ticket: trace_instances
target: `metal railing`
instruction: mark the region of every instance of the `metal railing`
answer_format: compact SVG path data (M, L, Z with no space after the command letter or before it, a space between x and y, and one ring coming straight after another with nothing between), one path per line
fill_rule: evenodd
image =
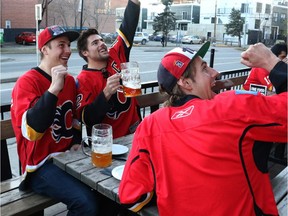
M229 70L220 72L218 79L219 80L227 79L237 77L246 76L248 75L251 68L243 68L241 69L233 70ZM147 82L143 82L141 86L142 90L142 93L145 94L153 92L157 92L159 91L158 86L158 82L156 81L151 81Z

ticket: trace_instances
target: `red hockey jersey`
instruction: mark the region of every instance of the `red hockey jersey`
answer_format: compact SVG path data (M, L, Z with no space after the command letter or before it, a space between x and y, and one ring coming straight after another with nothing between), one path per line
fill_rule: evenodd
M218 216L228 215L233 216L254 216L256 207L266 215L278 215L268 172L260 165L263 157L264 146L258 146L254 144L255 140L287 142L287 92L272 96L264 96L259 93L240 91L227 91L216 96L211 100L204 100L194 97L180 107L165 107L145 118L137 128L130 153L125 167L119 190L120 203L128 205L132 211L139 210L151 197L153 190L157 195L158 215L169 216L190 215L205 216L209 215Z
M123 93L118 92L111 96L110 100L107 102L103 94L103 89L105 88L107 79L102 76L102 71L89 68L85 65L80 73L77 77L77 89L78 93L77 100L77 113L87 127L88 136L93 125L97 123L106 123L112 125L113 131L113 138L120 137L135 132L136 128L140 122L141 118L137 106L137 102L135 98L126 98ZM119 34L116 40L109 49L109 60L105 69L110 76L121 71L120 67L120 63L129 61L129 56L136 28L139 20L134 18L139 16L140 7L133 2L129 1L125 11L123 20L119 30ZM92 103L96 105L89 112L95 112L92 118L90 113L85 111L85 107L92 104ZM85 117L90 119L86 120L85 121Z
M59 93L57 97L47 91L51 83L51 77L39 68L33 68L18 79L12 92L11 117L14 131L16 136L18 153L21 163L23 172L33 172L38 168L48 159L60 152L68 150L72 142L73 134L72 126L74 116L76 120L75 105L76 107L76 87L74 78L70 75L66 75L64 89ZM32 112L29 119L26 118L28 112ZM34 108L34 113L38 112L38 116L33 114L32 108ZM47 128L43 128L43 125L48 125Z
M252 68L244 84L243 83L243 87L245 90L249 90L250 88L250 84L255 84L267 86L267 90L271 91L273 90L273 86L269 78L269 72L262 68Z

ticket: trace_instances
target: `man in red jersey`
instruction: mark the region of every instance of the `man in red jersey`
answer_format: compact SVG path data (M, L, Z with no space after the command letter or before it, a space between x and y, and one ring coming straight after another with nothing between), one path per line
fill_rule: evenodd
M77 77L77 89L78 93L77 100L77 112L82 121L86 125L88 136L91 132L91 129L94 124L102 122L112 125L113 131L113 138L120 137L134 132L141 120L139 111L137 107L137 103L135 98L126 98L122 92L116 91L121 87L120 82L120 63L129 61L129 55L131 50L140 12L140 2L137 0L129 0L124 15L123 21L119 29L118 36L115 41L109 49L96 29L89 29L82 32L77 42L77 46L79 54L87 63Z
M31 189L37 193L51 197L67 205L68 215L89 215L93 216L97 215L99 206L99 200L98 195L87 186L62 170L52 163L53 156L70 149L75 151L79 146L81 135L79 129L79 125L76 116L76 86L74 78L68 72L68 61L71 54L70 43L78 38L79 32L67 31L61 27L56 25L45 28L40 34L38 40L38 47L41 53L41 61L38 67L33 68L28 71L18 79L12 92L11 117L14 131L16 136L18 153L25 179L20 186L21 190Z
M250 84L256 84L266 86L268 91L272 91L273 90L273 86L269 78L269 72L266 70L262 68L254 67L256 68L252 68L244 84L243 83L243 88L246 90L250 90ZM272 53L274 53L280 60L284 60L286 58L287 54L287 45L283 43L281 44L275 44L271 49Z
M167 92L169 96L166 106L162 108L145 118L136 130L132 146L119 187L119 201L133 211L138 211L149 201L155 192L156 196L159 215L170 216L191 215L204 216L209 215L218 216L229 215L233 216L278 215L276 206L267 168L267 161L262 160L270 153L264 145L258 145L253 142L257 140L283 142L287 140L287 65L275 56L262 44L251 46L242 56L242 62L249 66L262 66L270 72L270 79L276 89L277 95L267 97L255 92L236 90L228 91L215 95L210 88L214 86L218 72L208 66L206 62L202 59L209 48L209 41L197 51L186 48L176 48L167 53L162 60L158 70L158 80L161 90ZM272 103L271 107L264 106ZM266 61L258 60L262 58Z

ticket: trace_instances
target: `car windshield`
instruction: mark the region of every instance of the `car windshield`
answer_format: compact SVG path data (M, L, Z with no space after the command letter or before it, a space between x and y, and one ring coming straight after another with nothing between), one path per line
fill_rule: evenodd
M33 33L24 33L25 36L33 36L35 34Z

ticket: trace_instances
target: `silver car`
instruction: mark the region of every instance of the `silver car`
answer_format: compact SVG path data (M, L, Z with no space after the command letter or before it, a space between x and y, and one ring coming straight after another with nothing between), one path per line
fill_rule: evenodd
M191 35L186 35L188 36L184 36L181 40L181 43L184 44L201 44L202 42L201 38L199 36Z
M133 42L137 44L140 43L143 45L145 45L148 41L149 43L149 37L148 33L142 32L135 32L134 40Z

